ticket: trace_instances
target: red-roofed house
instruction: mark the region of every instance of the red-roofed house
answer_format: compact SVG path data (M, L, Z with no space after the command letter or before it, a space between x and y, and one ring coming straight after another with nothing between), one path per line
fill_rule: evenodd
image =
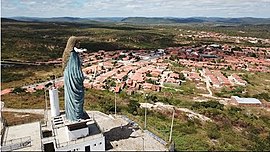
M160 76L161 72L156 71L152 71L150 74L154 77L156 77Z
M200 75L199 74L199 73L194 72L190 72L188 75L188 79L194 81L200 81L201 79Z
M208 75L208 78L210 82L213 86L214 87L218 88L222 86L221 85L217 78L218 77L216 77L213 75Z
M29 88L28 87L26 91L32 93L32 92L36 92L36 90L34 88L30 87Z
M179 79L179 74L175 73L170 73L170 77L172 78Z
M247 82L243 80L236 74L232 74L232 75L227 78L231 81L231 82L236 84L239 85L245 86L247 83Z
M138 82L144 82L145 78L144 76L143 78L143 74L139 73L135 73L131 78L131 80Z
M115 93L119 93L121 90L120 86L116 86L114 90Z
M121 89L124 89L125 85L126 87L126 82L121 82Z
M1 90L1 95L7 94L13 91L13 88L9 88L7 89Z
M129 79L128 78L127 83L128 86L132 86L133 82L133 80Z
M41 90L45 88L45 86L43 85L39 85L34 88L37 90Z
M177 83L176 79L172 78L167 78L166 82L169 83Z
M228 78L225 77L221 72L216 70L216 71L213 72L214 74L223 85L231 85L230 80L229 82Z

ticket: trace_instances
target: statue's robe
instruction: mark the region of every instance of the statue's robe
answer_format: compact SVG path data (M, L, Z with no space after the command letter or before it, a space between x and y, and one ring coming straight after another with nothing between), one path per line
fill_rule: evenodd
M66 118L71 121L76 121L80 119L84 119L85 115L85 113L83 109L84 99L84 85L83 87L84 76L81 67L81 62L78 53L73 50L70 54L69 60L64 70L64 84L65 108Z

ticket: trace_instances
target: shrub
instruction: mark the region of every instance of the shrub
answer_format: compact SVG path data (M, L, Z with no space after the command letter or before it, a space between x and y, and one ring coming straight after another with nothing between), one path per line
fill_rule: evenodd
M107 113L111 113L114 112L114 104L113 104L110 102L105 102L107 103L103 104L103 106L102 106L104 111Z
M208 109L206 108L213 108L217 109L222 110L224 109L224 105L219 103L220 102L216 101L211 100L207 102L196 102L192 105L192 109L197 109L204 108Z
M26 91L26 89L25 88L18 87L14 88L15 89L11 92L14 93L21 93Z
M156 85L157 83L154 79L153 81L150 77L150 79L146 79L146 82L149 83Z
M140 105L138 102L139 101L134 100L130 100L128 106L128 112L134 115L137 115L138 113L138 109Z
M185 80L185 77L183 73L179 73L179 79L181 80Z
M147 96L146 95L146 100L150 102L154 102L154 103L159 101L157 96L150 94Z
M259 94L253 95L254 98L263 99L269 102L270 102L270 95L268 93L264 92Z
M180 127L179 125L178 131L180 132L184 135L189 134L196 134L197 132L197 128L194 121L192 120L188 120L188 122L184 124L183 123Z
M221 133L220 133L218 128L216 124L210 123L207 125L207 136L211 139L217 139L221 137Z

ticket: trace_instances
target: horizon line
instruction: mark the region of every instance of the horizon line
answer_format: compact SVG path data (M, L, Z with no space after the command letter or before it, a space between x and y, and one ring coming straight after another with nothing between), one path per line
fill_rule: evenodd
M195 16L185 17L169 16L150 16L152 17L146 16L106 16L108 17L104 16L87 17L68 16L57 16L45 17L29 16L8 16L10 17L1 16L1 18L17 18L21 17L30 18L128 18L132 17L136 18L134 17L143 18L255 18L260 19L258 18L265 19L270 19L270 17L255 17L247 16L231 17L217 17L211 16L213 17L209 16Z

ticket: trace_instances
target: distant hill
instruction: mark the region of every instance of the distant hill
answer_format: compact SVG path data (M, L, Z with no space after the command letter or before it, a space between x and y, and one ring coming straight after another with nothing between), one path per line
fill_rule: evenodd
M127 17L129 18L125 18L120 21L128 23L149 24L163 24L180 23L200 23L204 22L204 20L193 18L154 18L138 17Z
M13 17L8 19L11 21L18 20L16 21L34 22L60 22L77 23L88 24L104 22L112 23L122 23L143 24L180 24L185 23L183 24L198 23L207 23L226 24L270 24L270 18L254 18L250 17L236 18L230 18L208 17L193 17L187 18L165 17L129 17L125 18L121 17L105 17L89 18L67 17L42 18L32 17ZM8 21L7 17L6 19L5 17L4 21Z
M94 21L103 22L121 22L122 19L124 19L124 17L99 17L95 18L87 18Z
M138 17L130 17L122 19L122 22L130 23L145 24L159 24L166 23L164 24L179 23L218 23L237 24L270 24L270 18L253 18L249 17L241 18L226 18L204 17L200 17L182 18L156 18Z
M125 18L120 21L123 22L130 23L145 24L163 24L161 23L166 24L175 23L175 22L167 18L154 18L138 17L127 17L129 18Z
M257 18L245 17L243 18L202 18L206 21L211 22L229 23L247 24L270 24L270 18Z
M59 22L76 23L83 23L87 24L96 23L99 21L96 21L86 18L69 17L58 17L48 18L44 18L28 17L12 17L14 18L10 18L18 21L35 22Z
M7 18L1 18L1 22L18 22L18 20L11 19Z

